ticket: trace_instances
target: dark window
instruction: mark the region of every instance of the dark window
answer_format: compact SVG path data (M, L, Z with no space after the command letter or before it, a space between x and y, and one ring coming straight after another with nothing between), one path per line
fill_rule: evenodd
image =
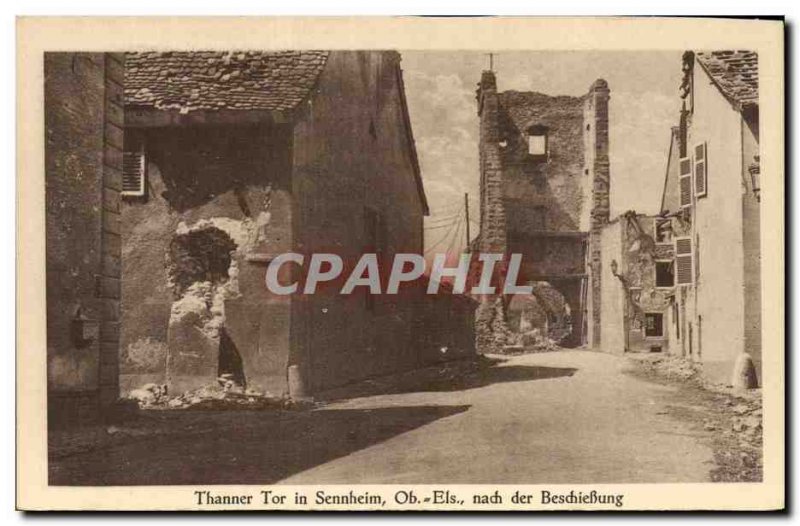
M673 287L674 283L673 262L671 261L656 261L655 264L656 287Z
M657 243L672 243L672 225L670 219L657 219L655 222L655 235Z
M663 337L663 313L645 313L645 324L644 328L646 337Z

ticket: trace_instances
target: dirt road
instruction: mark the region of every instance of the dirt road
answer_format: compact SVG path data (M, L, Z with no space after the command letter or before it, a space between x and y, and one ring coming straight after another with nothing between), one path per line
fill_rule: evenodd
M185 432L142 440L51 461L51 484L204 484L421 483L548 483L707 482L713 454L706 442L707 433L670 415L668 408L683 403L673 387L656 384L624 374L625 360L616 356L583 351L568 351L512 357L486 371L475 387L414 392L356 398L331 403L319 410L295 413L244 412L190 416L199 424Z

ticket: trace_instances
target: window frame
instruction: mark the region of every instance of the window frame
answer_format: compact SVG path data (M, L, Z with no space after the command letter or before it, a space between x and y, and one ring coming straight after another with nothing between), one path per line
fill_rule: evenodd
M665 332L664 313L660 312L650 311L652 312L645 312L644 314L642 328L642 333L645 340L662 340L665 338L666 330ZM660 325L660 335L653 336L647 334L647 322L648 316L660 317L661 322Z
M140 198L146 196L147 182L147 169L148 159L145 148L144 141L137 141L136 147L131 149L124 148L123 151L122 175L120 196L127 198ZM126 169L126 164L130 162L131 155L138 157L139 171L138 175L139 179L139 188L136 190L125 189L126 183L126 178L132 177Z
M695 260L695 247L691 236L674 237L674 251L675 269L674 273L675 277L675 286L692 286L695 282ZM685 258L689 257L690 266L689 270L690 282L683 282L680 280L679 261L680 258ZM688 252L682 252L678 247L680 241L688 241L690 250Z
M702 198L707 197L708 189L708 154L707 141L696 143L693 149L693 171L692 175L693 179L693 190L695 198ZM702 180L702 192L698 188L699 180L697 176L698 166L702 166L703 175ZM698 149L702 151L703 160L698 160L697 157Z
M694 194L694 183L693 179L694 165L691 157L680 157L679 162L678 180L679 186L679 203L681 209L691 208ZM688 185L688 200L684 202L684 184ZM688 167L688 171L684 171L684 163Z
M545 161L549 160L550 154L550 149L549 130L546 126L538 125L532 125L526 131L526 139L527 153L530 158L540 161ZM531 150L531 141L533 137L542 137L543 141L544 153L533 153Z
M663 218L656 217L653 222L653 238L657 245L669 246L673 245L673 241L675 237L675 232L672 225L672 218L669 217ZM672 239L668 241L658 241L658 227L660 223L668 223L670 226L670 230L672 233Z
M676 280L675 261L670 259L657 259L653 261L654 282L656 290L670 290L674 288ZM667 286L668 285L658 285L658 263L664 264L673 265L672 276L672 284Z

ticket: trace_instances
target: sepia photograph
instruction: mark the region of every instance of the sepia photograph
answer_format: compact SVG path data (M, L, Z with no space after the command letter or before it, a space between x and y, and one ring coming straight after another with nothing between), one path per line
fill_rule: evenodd
M783 229L783 217L765 216L761 199L782 199L782 136L766 150L760 144L767 131L759 110L765 99L764 82L784 82L764 65L764 51L741 44L689 47L641 45L624 49L486 46L478 49L387 48L208 46L145 45L46 49L40 59L43 202L43 335L41 386L45 399L46 487L90 491L94 487L184 487L179 509L376 507L478 509L483 505L519 509L623 509L628 485L707 483L720 489L765 483L765 447L765 388L783 388L783 346L765 345L766 280L775 279L762 265L767 230ZM773 167L771 183L762 182L762 161ZM480 484L481 491L452 490Z

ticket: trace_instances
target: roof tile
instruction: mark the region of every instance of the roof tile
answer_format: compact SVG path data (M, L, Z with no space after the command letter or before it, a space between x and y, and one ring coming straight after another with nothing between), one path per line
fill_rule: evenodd
M274 52L252 51L193 51L189 52L126 52L125 87L125 106L148 107L163 110L177 110L183 113L198 110L234 109L239 110L290 110L303 100L314 85L328 58L328 51L280 51Z
M758 103L758 56L755 52L744 50L722 50L718 51L705 51L696 53L696 58L711 77L720 90L727 98L740 105Z

